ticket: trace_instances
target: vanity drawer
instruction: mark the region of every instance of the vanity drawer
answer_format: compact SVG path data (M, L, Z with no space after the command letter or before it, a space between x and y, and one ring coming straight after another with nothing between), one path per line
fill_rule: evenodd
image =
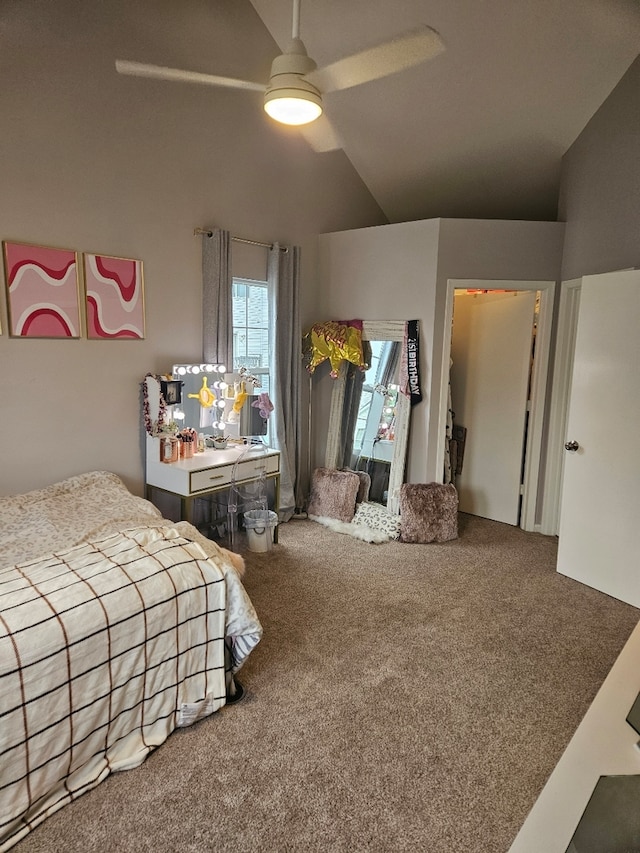
M272 454L242 461L236 465L230 464L218 466L191 472L190 477L189 491L191 494L202 491L222 488L229 485L233 482L235 468L235 478L238 482L259 478L263 473L268 476L279 472L279 454Z

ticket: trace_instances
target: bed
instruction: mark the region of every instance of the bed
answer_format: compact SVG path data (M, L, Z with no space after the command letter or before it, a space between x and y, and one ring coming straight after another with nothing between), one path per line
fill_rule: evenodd
M185 522L169 522L150 502L132 495L117 476L108 472L90 472L24 495L0 498L0 851L8 850L48 816L101 782L112 772L137 766L178 727L187 726L219 709L237 696L235 675L259 641L263 630L230 554Z

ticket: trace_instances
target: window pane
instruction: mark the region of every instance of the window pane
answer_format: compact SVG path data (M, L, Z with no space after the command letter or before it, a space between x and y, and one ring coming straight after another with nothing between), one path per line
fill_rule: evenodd
M247 331L247 354L252 360L252 364L246 366L259 367L267 367L269 360L269 338L267 329L255 329L249 328Z
M232 308L233 326L246 326L246 301L244 298L234 297L232 303Z
M262 287L250 287L248 295L248 315L247 317L248 325L266 325L268 321L268 308L267 289Z
M241 366L245 359L247 354L246 345L246 330L242 329L238 330L234 328L233 341L234 367L238 367Z

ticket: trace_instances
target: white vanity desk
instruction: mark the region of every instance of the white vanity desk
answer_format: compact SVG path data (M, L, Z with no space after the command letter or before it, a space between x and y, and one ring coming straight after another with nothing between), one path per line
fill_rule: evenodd
M509 853L565 853L600 775L640 775L640 751L636 745L640 737L625 720L640 690L640 623L631 635L543 789L511 847Z
M147 435L146 472L146 498L152 501L155 488L179 497L181 506L181 520L192 522L192 506L195 499L228 489L234 483L247 483L254 482L263 477L275 480L275 502L274 511L278 511L279 501L280 452L269 448L247 445L233 445L224 450L208 449L189 458L170 463L160 462L160 439ZM277 526L274 531L274 540L277 535Z

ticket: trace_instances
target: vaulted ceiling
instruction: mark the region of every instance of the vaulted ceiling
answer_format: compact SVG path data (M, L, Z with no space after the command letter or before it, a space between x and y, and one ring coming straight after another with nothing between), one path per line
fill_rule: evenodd
M326 112L342 149L318 154L297 139L305 133L276 126L261 110L261 93L115 78L114 59L121 58L267 83L271 59L286 47L291 37L293 0L153 0L137 3L121 0L100 4L100 12L82 0L30 0L1 0L0 33L8 45L27 37L34 50L23 61L33 64L34 81L46 71L47 84L72 93L82 84L100 86L101 73L106 83L99 95L118 94L126 110L139 97L168 122L211 121L216 133L232 134L240 150L248 137L259 147L261 165L293 157L298 166L324 173L329 163L338 175L353 166L390 223L435 217L556 219L561 159L623 76L640 52L640 0L315 0L301 0L300 33L310 55L320 67L426 23L439 33L446 50L427 62L394 75L323 96ZM80 80L67 58L72 54L85 60L89 72Z
M391 223L437 216L526 219L556 219L561 158L628 69L640 50L640 2L636 0L407 0L302 0L300 33L310 55L321 66L424 23L438 31L447 50L420 66L383 79L325 96L325 110L346 154ZM292 0L250 0L279 47L284 50L291 35ZM317 157L344 156L330 151Z

